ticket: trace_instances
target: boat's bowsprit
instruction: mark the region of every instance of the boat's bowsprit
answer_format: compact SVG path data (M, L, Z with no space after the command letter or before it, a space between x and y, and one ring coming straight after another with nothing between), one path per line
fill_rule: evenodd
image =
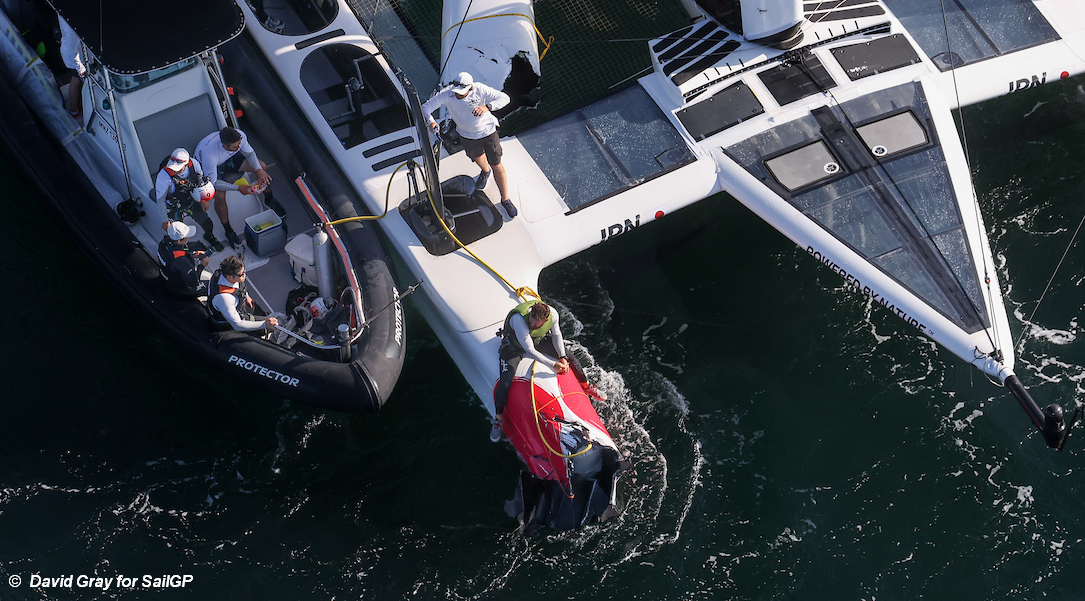
M1081 413L1081 409L1076 409L1068 427L1066 423L1063 408L1054 402L1042 410L1032 397L1016 375L1011 375L1005 379L1004 383L1021 405L1044 438L1046 443L1049 447L1061 451L1069 435L1070 431L1076 423Z

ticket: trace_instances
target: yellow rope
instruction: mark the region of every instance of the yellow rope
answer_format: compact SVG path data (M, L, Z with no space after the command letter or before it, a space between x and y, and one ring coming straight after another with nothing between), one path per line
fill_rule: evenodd
M532 366L531 378L529 383L535 420L540 438L549 451L555 455L567 459L576 457L592 449L594 443L590 441L586 448L573 454L563 454L551 447L545 437L541 428L539 408L537 408L534 384L535 372L539 361L533 361ZM564 398L565 394L563 393L560 398Z
M495 275L507 286L516 293L519 298L526 300L529 295L541 301L540 295L528 286L516 287L503 276L460 241L447 226L442 216L438 216L438 220L446 232L457 244L461 248L468 253L489 271ZM377 220L387 216L390 204L390 189L396 173L401 169L409 164L413 163L418 166L412 159L399 165L389 177L386 193L384 212L376 216L359 216L340 219L328 222L324 225L337 225L343 223L356 221ZM420 170L420 174L426 186L427 195L436 216L437 211L434 200L429 190L428 183Z
M533 290L528 286L516 287L495 269L462 243L447 226L443 215L438 215L437 208L424 175L420 169L420 175L426 185L426 192L435 215L445 231L457 244L458 246L469 254L484 267L497 277L507 286L516 293L519 298L526 300L528 295L540 300L542 300L538 293Z
M442 37L442 44L444 38L452 29L470 22L489 18L502 17L521 17L529 21L544 46L544 49L539 58L540 62L542 61L554 40L554 36L550 36L549 38L545 38L536 25L530 16L520 13L503 13L501 14L489 15L471 18L465 20L453 25L445 31Z
M361 216L345 218L329 222L324 225L335 225L348 222L356 221L377 220L382 218L387 215L390 203L390 188L395 175L400 169L409 164L409 161L406 161L397 167L389 177L388 184L386 188L386 198L384 211L381 215L375 216Z

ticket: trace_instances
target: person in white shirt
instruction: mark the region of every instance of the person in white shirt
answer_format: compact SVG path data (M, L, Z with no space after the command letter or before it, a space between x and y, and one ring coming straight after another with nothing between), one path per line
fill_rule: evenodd
M498 120L491 112L506 106L510 101L509 96L503 92L479 82L475 82L469 73L461 72L451 84L438 92L423 104L422 110L432 130L437 131L438 125L431 114L443 105L456 125L465 152L482 170L476 181L476 188L484 189L492 171L501 197L501 203L511 219L519 213L508 195L506 171L501 163L502 150L497 132Z
M74 72L71 78L69 86L69 112L75 118L81 121L82 115L82 103L81 92L83 84L83 79L86 75L87 69L83 60L83 49L81 40L63 17L58 17L61 34L61 46L60 53L65 65Z
M176 148L164 162L156 175L154 193L156 202L164 211L166 219L162 224L162 231L166 230L170 222L182 221L186 214L191 215L204 231L204 239L208 243L210 251L216 252L222 248L213 233L213 223L207 212L215 189L204 175L201 163L192 158L184 148Z
M220 130L209 134L197 145L194 156L202 165L215 187L214 209L224 227L227 239L235 248L241 244L241 239L234 231L229 220L229 210L225 196L227 191L238 191L245 195L264 190L272 180L266 170L266 164L259 159L246 134L240 130L228 126ZM255 183L238 185L233 183L242 173L255 174ZM275 205L269 189L265 193L265 200L269 206Z
M247 275L243 260L233 255L224 258L217 273L218 278L213 277L211 284L209 309L215 319L229 323L235 331L254 332L264 330L273 330L279 323L278 318L273 316L262 320L254 319L252 311L254 304L247 292L245 282Z

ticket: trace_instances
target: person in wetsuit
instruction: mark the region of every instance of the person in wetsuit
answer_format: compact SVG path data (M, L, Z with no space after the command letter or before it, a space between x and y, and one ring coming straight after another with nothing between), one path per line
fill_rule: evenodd
M500 439L503 414L518 363L524 357L540 362L560 375L571 370L586 391L595 396L600 396L589 383L578 362L567 354L559 323L558 313L541 300L531 300L520 304L508 314L501 332L502 341L499 350L499 364L500 378L495 391L495 418L491 431L491 440L495 442Z

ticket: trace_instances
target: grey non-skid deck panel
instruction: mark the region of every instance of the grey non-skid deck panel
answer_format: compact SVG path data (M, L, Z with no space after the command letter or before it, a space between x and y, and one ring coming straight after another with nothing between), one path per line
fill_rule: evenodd
M958 67L1060 39L1057 33L1031 0L956 0L944 3L945 15L942 10L942 0L885 0L886 7L896 16L927 55L941 70L946 71L954 64ZM949 44L946 35L947 28L949 32Z
M634 85L574 112L521 133L516 137L557 191L572 212L597 203L668 172L694 162L696 158L681 135L640 85Z
M833 56L853 81L887 71L921 62L921 59L905 36L901 34L894 34L871 41L832 49Z
M764 109L750 88L744 82L740 81L704 100L679 111L675 114L691 136L698 140L702 140L752 117L763 113Z
M798 210L970 334L988 326L990 322L980 284L982 276L976 269L937 133L929 128L930 110L920 85L911 82L844 102L839 108L825 108L776 126L723 149L726 153ZM892 135L896 127L877 127L888 119L894 119L911 112L929 142L917 146L905 144L888 154L874 155L862 130L869 136ZM782 170L788 178L808 175L808 183L792 183L792 191L777 181ZM828 160L820 174L821 164L806 165L811 160ZM828 158L818 147L832 153Z
M394 148L400 147L413 141L413 138L406 136L374 147L366 148L363 152L363 156L366 158L370 158Z
M759 73L759 77L779 104L783 106L800 99L819 92L823 89L835 87L835 82L817 57L813 55L809 55L803 59L805 69L793 63L784 63Z
M842 3L838 2L823 2L815 4L804 4L804 10L812 10L804 14L807 20L814 23L828 21L835 21L850 20L865 17L885 15L887 10L876 0L846 0ZM827 6L830 10L824 10Z
M680 69L682 69L694 61L707 55L725 40L729 34L725 31L721 29L717 29L711 36L697 43L690 50L664 65L664 75L670 76Z
M721 46L711 51L705 56L691 64L680 72L671 77L672 82L680 86L707 69L718 63L741 46L741 43L736 40L728 40Z

